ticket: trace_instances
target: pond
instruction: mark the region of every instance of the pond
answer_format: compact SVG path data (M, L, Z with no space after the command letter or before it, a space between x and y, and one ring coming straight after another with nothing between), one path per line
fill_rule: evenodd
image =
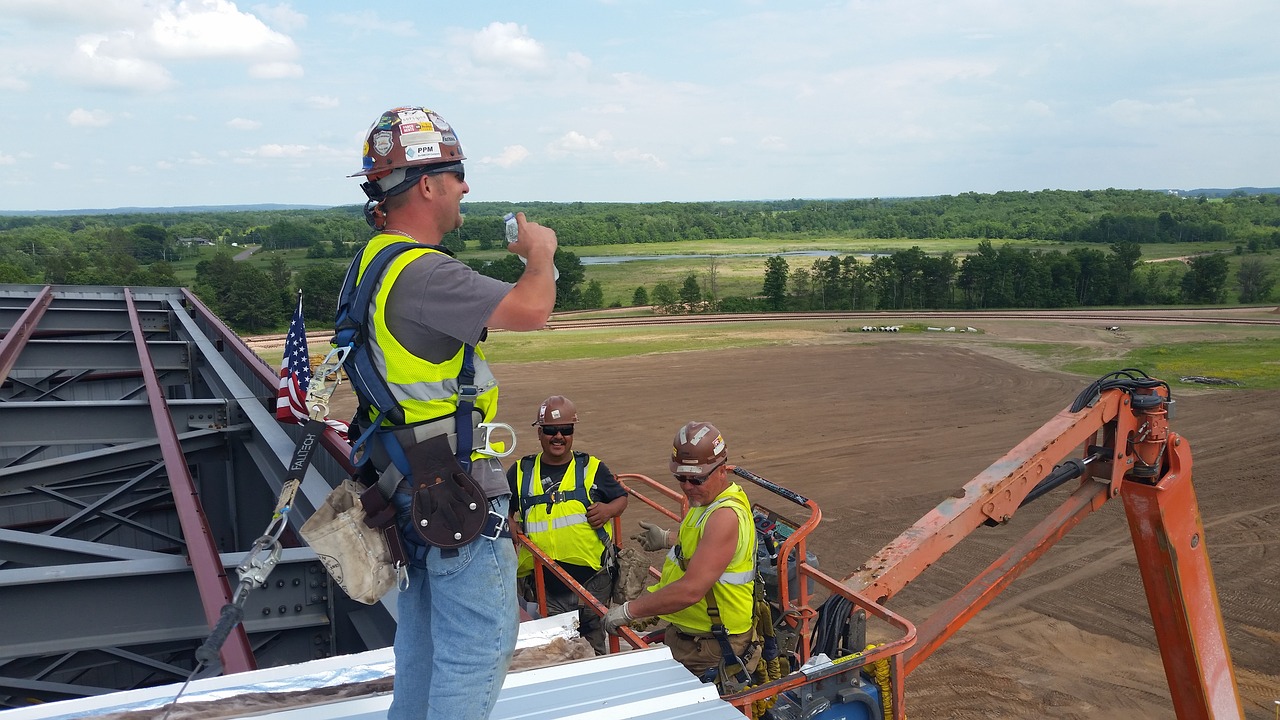
M632 261L649 261L680 260L694 258L728 258L790 256L813 257L828 257L846 254L838 251L812 250L810 251L790 251L778 253L759 253L709 254L638 255L618 256L595 256L579 257L580 262L584 265L592 265L615 264ZM877 257L872 253L858 253L858 257Z

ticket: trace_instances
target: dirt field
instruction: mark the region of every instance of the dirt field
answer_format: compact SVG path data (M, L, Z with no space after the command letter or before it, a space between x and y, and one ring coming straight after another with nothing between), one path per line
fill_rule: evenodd
M1052 371L1003 343L1050 340L1096 347L1100 356L1123 350L1124 338L1096 327L1010 321L983 328L984 335L897 335L845 333L825 343L744 350L676 353L602 361L494 365L502 387L500 419L519 430L518 456L538 449L530 426L538 402L549 394L566 394L578 404L581 418L574 448L598 455L614 470L667 479L666 462L674 429L689 419L709 420L723 430L733 462L815 499L823 509L824 523L811 547L825 571L841 579L930 509L1046 422L1093 379ZM1173 712L1122 506L1116 501L1087 520L908 678L908 713L915 718L1171 718ZM1233 659L1248 718L1271 719L1280 691L1280 504L1276 469L1280 460L1280 391L1176 390L1177 412L1170 426L1191 442L1195 458L1194 477ZM898 613L920 621L932 605L951 596L1067 494L1062 489L1022 511L1005 527L980 529L888 604ZM643 512L625 517L628 533ZM766 494L747 486L754 501Z

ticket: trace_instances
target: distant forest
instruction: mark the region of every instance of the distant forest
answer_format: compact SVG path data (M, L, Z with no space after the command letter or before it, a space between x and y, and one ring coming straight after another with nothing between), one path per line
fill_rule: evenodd
M591 307L600 301L599 287L583 286L584 272L572 248L595 245L745 238L976 239L977 251L963 256L929 255L916 248L869 260L835 256L792 269L782 257L772 258L757 297L701 298L697 286L636 288L635 303L666 305L669 310L1002 308L1225 302L1228 258L1220 254L1195 257L1186 268L1138 272L1143 243L1213 243L1234 248L1236 254L1266 254L1280 246L1280 194L1234 191L1219 199L1185 198L1167 192L1110 190L1009 192L906 199L754 201L687 203L465 203L466 224L444 242L477 270L512 281L521 268L513 256L487 262L466 257L468 249L492 249L502 236L501 215L516 209L555 229L560 242L558 304L562 309ZM117 213L88 215L0 215L0 282L179 286L176 270L206 243L224 250L196 265L194 291L237 330L251 332L279 327L291 311L295 287L306 287L317 322L326 322L347 261L371 235L358 206L323 209ZM1274 284L1267 262L1241 262L1238 280L1240 302L1266 301ZM294 269L279 255L264 270L231 258L244 245L301 250L309 262ZM1017 249L1000 244L1007 240L1077 243L1069 251Z

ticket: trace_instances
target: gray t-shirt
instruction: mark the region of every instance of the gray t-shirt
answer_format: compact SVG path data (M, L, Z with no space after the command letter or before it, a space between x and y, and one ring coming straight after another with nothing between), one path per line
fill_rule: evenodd
M459 261L442 253L425 253L405 266L388 296L385 316L391 333L413 354L436 363L452 358L464 343L477 344L493 311L512 288L512 284L482 275ZM471 473L488 498L509 492L501 463L496 459L484 459L473 462Z

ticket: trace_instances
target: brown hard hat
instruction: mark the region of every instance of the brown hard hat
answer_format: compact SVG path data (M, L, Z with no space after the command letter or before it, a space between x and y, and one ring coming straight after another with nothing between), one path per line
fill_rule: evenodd
M425 106L396 107L383 113L367 131L363 154L363 168L351 176L377 176L400 167L461 162L465 157L453 128L438 114Z
M706 475L713 469L727 460L726 444L719 430L708 422L692 421L687 423L678 430L673 441L673 449L670 467L672 473L678 475Z
M575 404L563 395L553 395L543 401L539 407L533 426L575 424L579 421Z

